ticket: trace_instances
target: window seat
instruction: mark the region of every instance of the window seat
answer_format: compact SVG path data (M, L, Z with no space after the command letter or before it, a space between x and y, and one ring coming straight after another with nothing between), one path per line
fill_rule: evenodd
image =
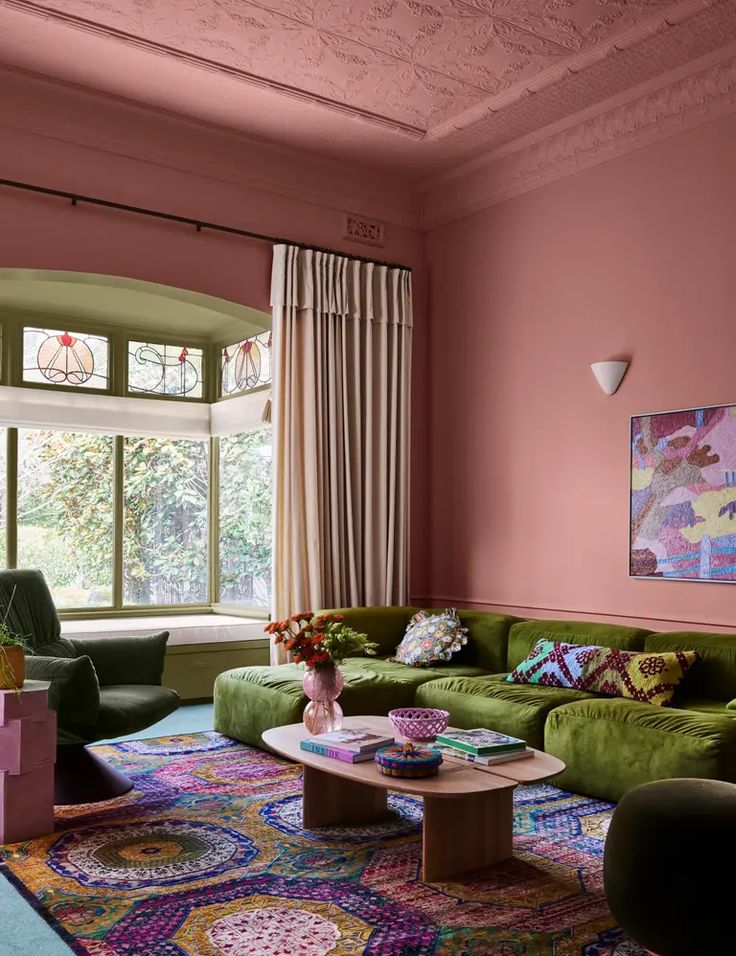
M214 682L219 673L233 668L268 664L270 639L263 629L266 621L228 615L203 613L187 615L162 615L120 618L94 618L61 620L62 635L69 637L102 637L114 635L136 635L166 630L170 632L163 677L163 684L177 691L183 701L212 700Z
M143 616L139 617L64 619L61 623L61 634L69 638L113 635L131 635L151 633L166 630L170 631L169 646L212 644L260 640L268 640L263 629L267 621L230 615L206 614Z

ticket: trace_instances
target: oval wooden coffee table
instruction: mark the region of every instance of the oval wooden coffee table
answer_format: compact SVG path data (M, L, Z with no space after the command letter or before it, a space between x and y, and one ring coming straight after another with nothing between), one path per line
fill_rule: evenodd
M422 879L432 882L458 878L470 872L505 860L513 855L513 791L517 784L541 781L562 772L566 765L553 756L537 751L534 756L486 768L463 760L445 759L436 776L420 779L407 779L385 776L372 760L353 764L301 750L300 741L310 736L302 723L272 729L262 734L265 744L278 754L304 765L303 826L308 829L324 826L373 822L387 813L387 792L391 790L422 796L424 803ZM395 733L387 717L366 716L345 718L345 728L367 727L388 737Z

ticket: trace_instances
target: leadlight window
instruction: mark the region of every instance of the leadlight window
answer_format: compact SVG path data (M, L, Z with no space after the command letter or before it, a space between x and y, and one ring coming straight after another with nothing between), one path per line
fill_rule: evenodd
M248 391L271 382L271 366L272 332L266 331L222 349L221 362L221 395L226 396Z
M203 364L203 352L201 348L190 348L184 345L159 344L136 341L130 341L128 345L128 390L132 392L175 397L202 398L203 392L202 372Z
M105 336L33 327L23 327L23 381L28 383L101 389L109 389L108 361L109 339Z

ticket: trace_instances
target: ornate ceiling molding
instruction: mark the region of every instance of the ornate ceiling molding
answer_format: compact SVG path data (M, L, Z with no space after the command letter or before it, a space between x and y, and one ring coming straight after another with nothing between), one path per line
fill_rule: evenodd
M88 33L125 43L151 54L169 57L211 72L223 74L248 83L256 87L271 90L357 118L418 139L423 139L427 133L424 128L316 93L307 91L271 78L267 78L224 62L190 52L64 11L48 7L30 0L0 0L2 5L45 20L54 20L66 26Z
M6 97L0 99L0 131L7 129L176 170L283 198L333 209L342 218L346 209L412 229L419 229L418 193L408 193L403 182L390 182L384 175L365 168L356 178L354 169L333 159L296 153L286 146L260 141L240 132L116 96L16 69L0 67L0 85ZM242 162L246 150L249 162ZM298 179L294 175L295 167L299 169Z
M114 40L158 57L164 57L337 112L417 140L441 140L474 125L532 93L540 92L685 20L722 0L435 0L429 4L410 0L149 0L125 5L104 0L0 0L1 6L98 37Z
M463 174L442 177L427 186L423 201L422 224L424 229L430 230L626 154L736 110L736 52L732 51L728 58L707 66L658 88L635 96L628 101L574 122L527 145L517 144L498 152L482 165L476 163Z

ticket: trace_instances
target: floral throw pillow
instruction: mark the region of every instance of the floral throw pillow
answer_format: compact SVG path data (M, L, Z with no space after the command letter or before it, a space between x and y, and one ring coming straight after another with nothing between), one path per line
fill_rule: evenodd
M514 683L539 684L554 687L579 689L581 677L587 662L594 653L603 649L597 646L589 645L570 644L542 638L536 644L527 658L523 661L507 676L506 681Z
M440 612L420 611L411 618L403 638L397 648L392 660L409 666L424 667L437 663L449 661L468 641L468 629L462 625L457 610L452 607Z

